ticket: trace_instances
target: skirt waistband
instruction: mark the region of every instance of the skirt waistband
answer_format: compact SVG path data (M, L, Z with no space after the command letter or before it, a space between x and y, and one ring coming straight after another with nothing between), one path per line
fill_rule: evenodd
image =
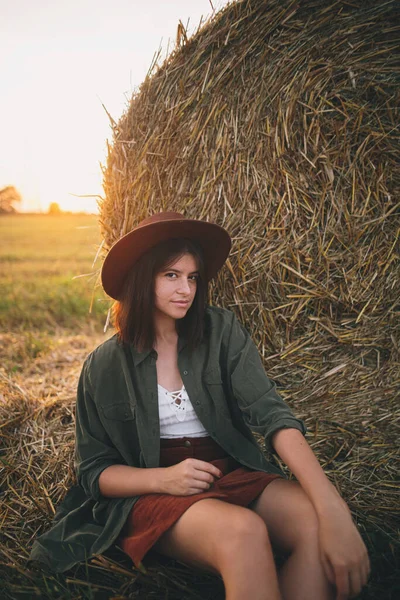
M160 438L160 447L163 448L188 447L205 447L214 446L220 448L220 446L209 436L202 437L192 437L170 438Z
M228 457L227 452L209 436L205 437L187 437L168 439L160 438L160 467L166 467L171 466L189 458L194 458L208 462Z

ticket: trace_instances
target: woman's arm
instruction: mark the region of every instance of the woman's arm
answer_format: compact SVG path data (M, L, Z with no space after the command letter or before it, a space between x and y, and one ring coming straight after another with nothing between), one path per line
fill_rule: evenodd
M110 438L99 416L90 374L90 355L83 366L78 385L76 412L75 464L78 481L88 496L98 500L102 497L129 497L149 493L164 493L176 495L190 495L209 489L215 478L223 474L212 464L195 459L188 459L172 467L160 468L140 468L127 465Z
M151 493L161 493L160 477L162 468L138 468L120 464L110 466L101 472L99 479L99 488L103 497L126 497Z
M109 467L124 462L122 456L113 445L100 419L95 401L89 372L92 353L85 361L79 379L77 391L75 441L75 466L78 482L83 488L87 496L99 500L101 496L99 485L99 477L102 472Z
M321 558L327 577L337 587L337 599L348 598L347 590L360 589L367 579L369 570L369 560L365 546L353 522L348 507L335 488L329 481L304 437L306 430L304 423L295 417L277 391L275 385L265 372L259 353L249 334L236 319L232 318L230 334L227 344L227 371L232 390L232 395L236 400L246 423L250 429L264 436L266 445L271 450L275 450L296 477L314 507L319 522L319 542Z
M274 433L271 442L275 450L295 476L315 508L319 524L319 538L321 558L327 577L336 587L338 591L338 598L347 598L350 590L359 589L366 583L370 569L368 554L362 539L353 522L347 505L325 475L314 454L301 433L295 429L281 429Z
M266 447L272 451L271 438L275 432L284 428L297 429L303 434L307 433L305 425L301 420L296 418L288 406L278 392L274 381L269 379L265 371L257 348L249 334L232 313L231 323L227 330L228 339L223 342L226 347L226 364L223 365L231 398L235 400L242 413L243 419L251 430L263 436L265 440Z
M326 476L317 459L301 432L296 429L281 429L274 433L271 440L271 444L276 452L279 456L289 468L301 485L316 510L317 514L325 512L331 504L344 503L336 489Z
M190 495L202 492L209 489L215 478L221 477L222 473L218 468L207 462L196 459L190 458L170 467L152 468L138 468L125 465L112 465L101 472L99 479L99 486L101 494L106 497L126 497L152 493L178 495Z

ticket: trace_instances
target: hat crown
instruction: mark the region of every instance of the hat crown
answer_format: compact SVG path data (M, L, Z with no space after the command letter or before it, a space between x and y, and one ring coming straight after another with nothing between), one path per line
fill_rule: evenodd
M204 257L206 276L208 280L213 278L226 260L231 246L231 239L227 231L218 225L206 221L190 219L178 212L169 211L156 213L140 222L136 227L121 238L111 247L103 263L101 274L103 287L107 294L116 300L120 299L121 292L126 276L137 260L145 253L160 243L173 239L184 238L195 240L201 246Z
M184 220L187 218L182 214L177 212L169 211L167 212L163 212L157 213L151 216L146 218L138 224L137 228L151 224L159 222L171 221L180 220Z

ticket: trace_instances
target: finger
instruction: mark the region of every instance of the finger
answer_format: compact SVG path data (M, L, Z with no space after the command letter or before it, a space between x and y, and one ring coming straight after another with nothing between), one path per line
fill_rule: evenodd
M343 567L335 567L335 583L337 590L337 597L336 595L337 600L346 600L349 596L350 589L349 578L347 568Z
M193 459L197 462L193 465L196 470L208 473L214 477L222 477L223 473L216 467L210 463L203 461L205 460L201 460Z
M368 556L367 556L365 561L363 562L362 567L362 584L364 587L367 583L369 578L370 572L370 562Z
M321 552L321 562L326 576L329 582L333 585L335 585L335 574L331 564L327 557L323 554Z
M359 561L359 568L358 570L361 587L365 586L368 580L370 572L370 562L367 550L365 549Z
M214 483L215 479L215 477L209 473L207 473L203 471L195 470L193 477L196 482L198 481L205 482L209 483L210 484Z
M191 487L188 492L188 495L193 495L202 493L205 491L207 491L206 488L202 488L195 486L197 487Z
M362 581L363 576L362 573L361 569L357 568L349 574L350 590L350 598L353 598L357 596L360 592L363 586Z
M216 467L210 463L197 459L192 459L194 468L201 471L205 471L217 477L222 477L223 473Z
M188 494L197 494L207 492L210 487L210 485L206 483L202 485L205 487L201 487L200 484L194 483L189 490Z

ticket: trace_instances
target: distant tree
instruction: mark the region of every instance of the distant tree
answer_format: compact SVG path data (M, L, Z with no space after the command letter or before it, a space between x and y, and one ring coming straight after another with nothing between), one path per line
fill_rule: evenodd
M0 190L0 214L6 214L13 213L18 212L13 204L20 203L22 199L21 196L14 186L6 186Z
M49 204L48 214L54 215L58 215L62 213L61 209L58 203L57 202L53 202Z

